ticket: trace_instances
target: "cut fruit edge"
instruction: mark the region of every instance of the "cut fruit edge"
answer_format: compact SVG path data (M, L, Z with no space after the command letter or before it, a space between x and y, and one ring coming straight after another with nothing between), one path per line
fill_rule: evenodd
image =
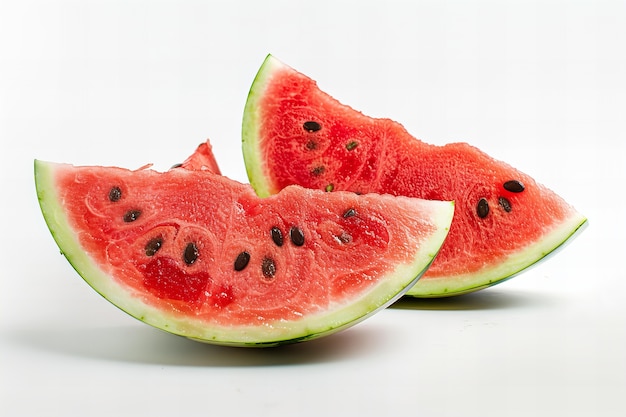
M256 75L249 91L245 105L242 123L242 150L248 178L257 195L261 197L266 197L277 192L276 187L270 184L269 180L265 174L265 161L260 159L261 151L256 128L259 122L258 112L259 106L258 102L267 84L267 77L273 75L274 69L285 65L270 54L266 58Z
M480 290L501 283L518 275L541 263L558 252L574 240L588 225L588 219L577 212L573 210L571 215L560 223L541 240L530 245L525 249L510 256L502 263L495 267L480 271L452 277L441 277L422 279L405 294L409 297L427 298L455 296Z
M61 252L76 271L96 292L120 309L135 318L156 328L201 342L224 345L258 347L266 347L298 342L329 335L358 323L392 304L406 293L417 281L431 264L447 235L454 211L454 203L438 201L427 202L432 210L431 220L437 228L417 251L411 263L398 265L370 289L340 305L335 305L330 309L296 321L284 321L269 323L259 326L225 326L211 325L204 321L181 317L161 310L142 301L139 295L131 292L128 288L120 284L96 264L82 248L59 202L54 182L55 170L60 164L35 160L35 178L38 200L47 225ZM425 204L422 200L414 199L417 204Z

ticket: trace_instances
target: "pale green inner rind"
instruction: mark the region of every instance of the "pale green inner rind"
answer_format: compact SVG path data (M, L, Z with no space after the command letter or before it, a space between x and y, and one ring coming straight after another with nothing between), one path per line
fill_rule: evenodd
M42 213L49 229L62 253L81 277L101 295L118 307L138 318L142 317L144 313L135 299L130 295L128 291L115 282L111 277L98 267L82 248L73 229L69 224L56 192L55 177L55 170L61 165L35 160L35 181L38 198Z
M259 142L260 138L258 132L260 128L260 124L258 112L260 108L259 101L262 97L267 84L268 79L277 67L283 65L280 61L270 55L268 55L261 66L251 86L247 99L244 111L242 125L242 150L248 177L251 184L258 196L265 197L275 193L274 187L264 173L266 171L265 166L266 162Z
M587 226L587 219L577 212L572 211L571 215L563 221L541 240L528 246L512 255L494 267L462 275L422 279L406 293L407 296L418 297L440 297L460 295L489 287L507 280L526 270L530 267L536 265L563 247Z
M65 257L84 280L106 299L130 315L157 328L196 340L218 344L244 346L268 346L310 339L330 334L357 323L392 303L404 294L428 268L446 237L453 214L453 204L449 202L433 202L433 220L438 229L424 243L414 255L413 262L398 266L391 272L380 279L378 284L367 291L359 298L347 300L344 305L337 305L324 312L295 321L281 321L258 326L216 326L199 319L185 318L161 310L142 301L140 294L133 293L126 287L119 284L93 261L82 248L59 202L55 184L55 173L62 165L35 160L35 178L38 197L42 212L51 233Z

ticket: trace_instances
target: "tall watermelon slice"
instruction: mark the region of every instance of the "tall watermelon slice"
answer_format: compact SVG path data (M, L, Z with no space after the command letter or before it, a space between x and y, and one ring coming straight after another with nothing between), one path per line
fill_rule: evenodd
M424 297L462 294L490 286L513 276L559 248L586 224L586 219L552 191L534 181L531 177L465 143L456 143L440 146L428 144L414 138L398 123L388 119L371 118L341 103L319 89L315 81L269 55L264 62L253 83L246 104L243 122L243 152L249 178L258 195L268 196L291 184L330 191L347 190L359 193L377 192L456 202L455 215L448 238L430 269L408 295Z
M268 346L311 339L332 333L358 322L393 302L412 286L432 261L445 238L453 215L453 203L387 196L357 196L352 193L326 193L295 186L287 188L271 198L260 199L250 187L211 172L218 170L209 146L204 144L178 169L160 172L147 168L132 171L116 167L76 166L35 161L35 179L41 209L50 230L62 252L80 275L100 294L127 313L151 325L169 332L209 343L249 346Z

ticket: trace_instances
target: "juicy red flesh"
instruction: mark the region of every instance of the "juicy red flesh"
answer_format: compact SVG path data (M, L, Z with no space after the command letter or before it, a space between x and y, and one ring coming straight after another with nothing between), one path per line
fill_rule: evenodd
M455 201L455 214L450 232L440 252L424 278L459 275L478 271L482 268L497 264L532 243L539 241L565 218L573 213L573 209L555 193L535 182L531 177L467 144L458 143L441 146L429 145L412 137L401 125L391 120L370 118L339 102L320 90L314 81L285 65L270 75L257 103L259 124L255 126L263 169L269 183L269 192L273 193L292 184L324 190L346 190L358 193L384 193L429 199ZM303 123L316 123L315 132L305 128Z
M174 169L161 173L146 169L131 171L119 168L63 166L55 170L58 199L85 252L114 280L147 303L173 313L223 324L259 325L259 321L297 319L367 290L399 263L412 261L420 242L430 236L435 226L426 220L430 208L416 209L413 200L388 198L383 201L377 196L359 197L352 193L330 194L292 187L274 197L260 199L250 187L203 170ZM282 246L277 245L271 232L275 227L284 238ZM124 219L129 210L138 210L141 214L129 222ZM114 199L109 198L112 188L116 188ZM355 214L345 216L350 209Z
M159 298L183 301L190 304L194 304L198 302L205 291L207 291L211 282L210 277L206 272L201 272L194 274L188 273L179 266L177 262L168 257L159 257L152 260L144 267L143 272L144 279L143 286Z

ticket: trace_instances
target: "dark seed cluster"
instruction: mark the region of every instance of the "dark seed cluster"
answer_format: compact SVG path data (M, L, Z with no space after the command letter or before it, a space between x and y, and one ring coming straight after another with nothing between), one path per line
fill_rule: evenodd
M503 183L503 188L508 191L514 193L520 193L525 190L525 186L520 181L516 180L510 180ZM489 203L485 198L481 198L478 202L476 208L476 212L479 218L486 218L490 211ZM508 213L512 211L512 206L510 200L505 197L501 196L498 199L498 204L504 211Z
M322 127L320 123L312 120L310 120L303 123L302 127L306 132L310 133L314 133L320 131ZM326 171L326 167L323 165L312 167L314 168L310 170L310 174L314 177L319 177ZM308 151L312 151L318 148L318 142L314 139L309 138L305 145L305 146ZM357 148L359 144L356 140L349 140L345 145L346 151L352 151ZM330 183L325 186L324 190L331 193L334 189L334 184Z
M188 242L182 254L182 258L187 265L191 265L196 262L200 255L197 245L193 242ZM158 236L149 240L144 247L144 251L146 256L150 257L154 256L160 250L163 245L163 236ZM125 223L132 223L139 219L142 214L142 211L138 209L130 209L123 214L122 219ZM122 199L122 189L118 186L114 186L109 189L108 197L109 201L115 203Z
M348 232L344 231L343 230L340 234L335 236L335 237L340 243L345 244L349 243L352 241L352 237ZM357 216L357 211L353 208L349 208L343 213L342 217L345 219L349 219Z
M261 263L261 271L264 277L269 280L275 277L277 269L275 261L270 256L265 256ZM305 242L305 236L303 230L296 226L292 226L289 231L289 240L296 246L303 246ZM234 262L234 271L243 271L248 265L251 259L250 253L246 251L243 251L238 254ZM276 246L281 247L284 245L284 236L282 230L277 226L273 226L268 233Z
M318 131L321 129L321 125L317 122L313 121L307 121L303 123L303 129L309 133L313 133ZM312 151L318 148L318 142L314 139L309 139L305 145L307 150ZM322 171L315 172L317 168L312 171L312 175L319 175ZM323 167L322 168L323 171Z
M182 259L186 265L192 266L197 261L200 256L200 250L195 242L188 242L185 246L182 252ZM144 252L147 257L153 257L160 251L164 244L164 238L161 234L147 241L144 247ZM265 256L261 262L261 272L266 279L270 280L274 278L277 272L277 266L275 260L269 256ZM303 247L306 241L305 232L299 227L294 225L289 228L289 240L295 247ZM251 259L251 254L245 250L236 255L233 266L235 271L242 271L248 267ZM277 225L270 228L269 235L276 246L281 247L284 245L284 235L282 230ZM123 221L127 223L134 222L142 215L142 211L138 209L130 209L123 216ZM122 198L122 191L120 187L114 186L109 190L108 197L109 201L116 202ZM356 216L358 212L353 208L348 208L341 216L346 219ZM348 234L344 232L337 238L343 243L349 243L353 238ZM314 131L319 124L311 124L307 126ZM331 192L333 187L330 183L326 190Z

